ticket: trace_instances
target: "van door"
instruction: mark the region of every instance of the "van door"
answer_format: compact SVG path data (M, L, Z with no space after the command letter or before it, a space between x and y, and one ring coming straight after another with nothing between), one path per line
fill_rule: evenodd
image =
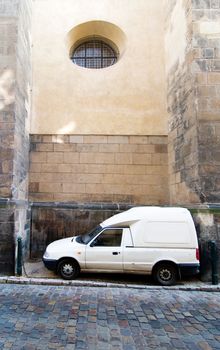
M148 249L144 247L135 247L133 241L132 234L130 228L125 228L124 230L123 241L123 247L124 245L123 254L123 264L124 272L130 272L149 273L151 270L151 265L152 267L151 260L151 254L150 249Z
M97 236L86 246L86 269L92 270L107 271L112 271L121 272L123 271L122 256L122 238L123 228L104 228L102 232Z

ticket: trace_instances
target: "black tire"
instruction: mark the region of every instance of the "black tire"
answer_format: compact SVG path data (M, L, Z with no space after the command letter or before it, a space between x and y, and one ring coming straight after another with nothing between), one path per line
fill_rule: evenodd
M161 285L166 286L170 286L175 284L177 280L177 274L178 276L177 269L174 264L166 263L165 262L159 264L154 268L153 273L154 280Z
M74 260L70 259L66 258L68 259L63 259L58 265L58 272L62 278L66 280L70 280L74 279L78 276L80 271L79 266Z

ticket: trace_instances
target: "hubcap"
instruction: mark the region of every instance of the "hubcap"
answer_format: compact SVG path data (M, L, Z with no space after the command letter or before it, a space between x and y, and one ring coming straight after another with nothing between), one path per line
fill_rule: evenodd
M171 279L172 278L172 274L171 274L170 270L166 269L161 269L159 274L161 279L165 281L167 281Z
M63 267L63 273L66 275L71 275L72 274L74 270L73 271L73 266L70 264L65 264Z

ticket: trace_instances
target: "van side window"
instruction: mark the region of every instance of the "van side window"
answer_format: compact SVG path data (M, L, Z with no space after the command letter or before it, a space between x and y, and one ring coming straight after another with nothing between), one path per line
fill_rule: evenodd
M122 234L123 230L121 229L105 229L93 242L92 246L121 246Z

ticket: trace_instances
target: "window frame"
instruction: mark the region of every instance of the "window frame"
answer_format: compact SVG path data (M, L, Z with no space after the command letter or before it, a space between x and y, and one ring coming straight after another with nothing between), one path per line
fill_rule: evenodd
M105 41L105 40L98 38L86 38L88 39L74 46L70 58L74 64L75 64L80 67L90 69L101 69L110 67L116 63L118 59L118 53L111 43ZM91 48L87 47L92 44L95 45L95 44L100 45L99 49L101 54L99 55L87 55L87 51ZM100 60L100 65L95 67L96 66L90 66L89 67L88 62L93 62L93 60ZM82 56L74 56L81 47L84 52ZM106 60L112 60L112 64L105 65L104 62ZM112 53L112 55L105 55L103 51L107 49L109 53ZM84 64L79 64L80 61L84 62Z
M106 248L116 247L120 247L122 246L123 236L123 229L125 228L119 227L105 227L107 228L103 228L103 230L95 237L94 238L90 243L90 247L104 248L108 247ZM121 238L120 245L96 245L95 242L102 234L104 234L105 231L110 231L113 230L120 230L121 232Z

